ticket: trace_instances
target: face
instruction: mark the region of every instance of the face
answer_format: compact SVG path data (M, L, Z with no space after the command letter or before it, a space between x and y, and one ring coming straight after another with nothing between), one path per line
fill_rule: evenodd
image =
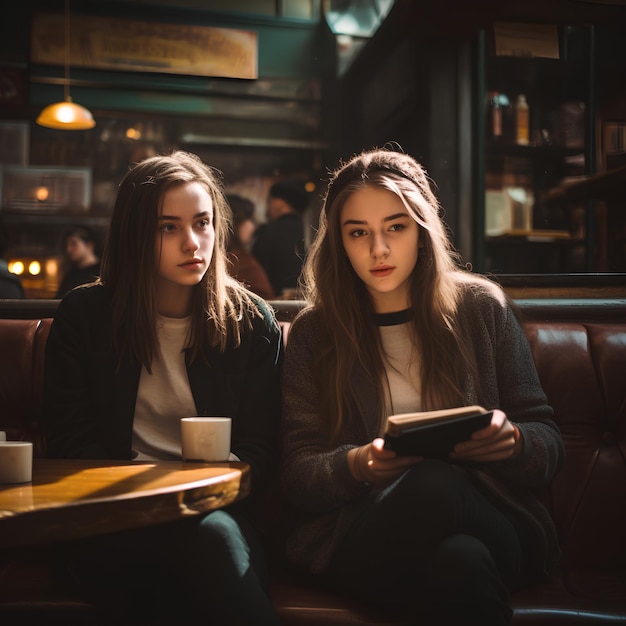
M273 221L285 213L289 211L288 206L285 201L281 198L273 197L269 197L267 205L267 217L269 221Z
M244 246L248 246L252 241L256 227L255 223L252 220L248 219L240 223L238 227L238 237L240 241Z
M191 289L200 282L209 267L213 252L215 239L213 205L210 195L201 184L193 182L173 187L164 194L158 221L158 230L156 236L156 255L158 266L158 291L160 302L169 297L172 301L178 298L190 297Z
M77 235L70 235L66 241L66 254L68 258L72 263L79 264L85 259L91 256L93 252L93 244L85 242L82 238Z
M365 187L353 193L345 203L341 211L340 222L343 246L353 269L365 285L373 300L376 312L382 313L403 310L410 306L409 288L411 275L418 259L419 231L418 225L408 213L401 200L389 191L371 187Z

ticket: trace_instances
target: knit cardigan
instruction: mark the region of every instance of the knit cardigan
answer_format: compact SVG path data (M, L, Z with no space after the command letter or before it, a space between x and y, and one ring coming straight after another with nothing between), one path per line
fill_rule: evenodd
M548 485L563 463L564 447L558 427L552 419L553 412L541 387L526 337L513 311L503 296L479 284L465 285L459 310L464 329L470 334L481 377L480 391L468 375L464 389L465 404L479 404L488 409L499 408L519 427L523 437L523 450L517 458L470 468L459 465L479 490L498 506L527 521L535 538L533 572L535 579L548 576L558 560L560 553L554 525L548 512L539 500L538 493ZM317 574L326 569L338 545L375 494L375 489L354 479L348 467L347 454L351 448L369 443L378 435L377 393L361 371L354 372L355 380L360 381L358 413L362 419L346 424L335 447L328 446L318 409L319 394L312 372L312 364L319 346L318 319L314 308L302 310L292 324L286 349L283 377L283 453L281 473L282 488L294 511L294 520L286 545L287 558Z

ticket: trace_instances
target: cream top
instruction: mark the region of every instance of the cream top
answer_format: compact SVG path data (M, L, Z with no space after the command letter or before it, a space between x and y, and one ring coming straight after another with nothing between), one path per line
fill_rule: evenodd
M185 362L184 348L190 324L191 318L169 318L159 315L157 319L157 331L160 353L152 362L152 375L142 368L136 402L133 429L133 449L137 454L137 460L177 460L182 458L181 446L180 418L184 416L197 416L197 411L189 383Z

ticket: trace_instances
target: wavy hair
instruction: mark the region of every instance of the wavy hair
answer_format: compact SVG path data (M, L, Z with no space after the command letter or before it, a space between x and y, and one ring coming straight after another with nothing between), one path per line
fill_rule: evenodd
M378 391L378 409L383 420L384 395L383 382L385 369L383 349L378 328L375 323L373 304L364 284L353 269L343 247L340 217L345 202L357 190L368 187L386 190L399 198L420 229L418 260L411 277L410 296L413 311L412 330L422 358L421 385L424 410L456 406L461 402L464 376L469 372L478 380L472 347L461 330L458 312L462 283L488 281L472 274L462 267L460 257L452 247L431 182L422 166L409 155L384 148L361 153L339 167L332 175L321 212L318 232L310 248L301 279L302 292L319 317L321 336L320 348L313 367L322 397L321 414L326 417L330 440L336 440L344 421L353 419L358 392L353 385L353 373L357 365L361 367L370 382Z
M260 314L249 291L228 275L226 268L226 247L232 216L224 195L221 173L203 162L195 155L181 151L150 157L131 168L120 182L102 258L100 282L112 290L112 312L113 346L120 362L125 359L140 363L151 372L151 363L158 350L156 323L157 317L157 253L155 247L155 235L158 230L158 218L164 194L171 188L193 182L201 184L212 199L215 236L213 255L208 269L199 284L195 286L192 298L191 330L187 345L192 361L201 355L206 356L207 346L217 346L222 352L230 345L239 346L243 324L251 325L252 316Z

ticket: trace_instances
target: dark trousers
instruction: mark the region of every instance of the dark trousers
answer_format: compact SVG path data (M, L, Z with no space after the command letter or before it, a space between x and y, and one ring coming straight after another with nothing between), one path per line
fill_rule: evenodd
M183 521L114 533L77 542L65 547L71 573L79 587L111 617L112 623L153 624L174 624L183 623L243 626L276 626L279 622L268 596L265 564L261 546L254 530L245 517L222 509L203 516L195 516Z
M415 466L373 499L370 507L350 530L333 558L328 574L333 585L342 591L360 598L405 607L415 618L415 624L496 626L510 624L512 612L507 602L508 590L517 586L524 577L524 551L516 523L489 502L457 467L444 462L427 460Z

